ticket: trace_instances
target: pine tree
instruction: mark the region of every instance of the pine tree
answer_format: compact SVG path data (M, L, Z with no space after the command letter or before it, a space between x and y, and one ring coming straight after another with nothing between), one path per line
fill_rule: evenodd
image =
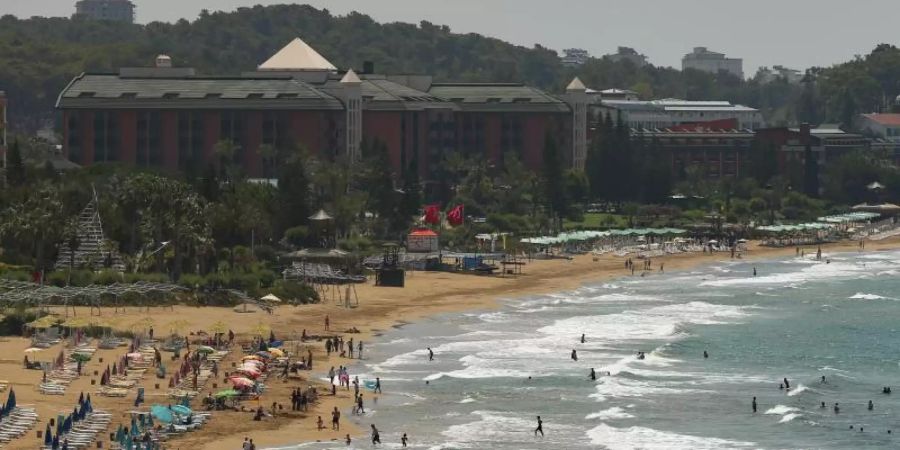
M7 156L7 163L6 176L8 184L14 187L18 187L24 185L27 179L27 176L22 157L18 141L16 139L10 147Z
M559 152L557 144L552 134L548 133L545 136L545 140L543 152L543 188L548 211L554 219L561 222L561 218L568 213L568 207L565 189L565 173L561 156Z
M807 143L804 150L804 192L811 197L818 197L819 193L819 169L817 159L812 150L810 145Z

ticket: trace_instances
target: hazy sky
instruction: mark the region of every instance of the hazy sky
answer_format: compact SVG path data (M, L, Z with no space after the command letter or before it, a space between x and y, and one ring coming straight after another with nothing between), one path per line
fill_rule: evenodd
M800 69L837 63L868 52L878 43L900 44L900 34L896 25L900 12L900 0L765 0L743 1L717 0L638 0L634 1L584 0L310 0L305 2L341 15L355 10L372 16L380 22L399 21L417 23L422 20L449 25L454 32L475 32L528 46L538 43L557 50L570 47L585 48L594 56L614 52L617 46L630 46L647 55L653 64L680 67L680 58L695 46L704 46L731 56L744 58L746 75L752 75L758 66L779 64ZM275 0L133 0L137 5L138 22L144 23L156 20L171 21L183 18L194 19L201 9L227 10L259 3L265 4L286 3ZM73 12L75 0L0 0L0 13L28 17L33 15L68 16Z

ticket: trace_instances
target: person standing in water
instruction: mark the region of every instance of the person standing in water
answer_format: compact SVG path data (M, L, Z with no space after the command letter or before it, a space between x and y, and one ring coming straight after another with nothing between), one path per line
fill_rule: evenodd
M403 433L401 440L402 448L406 448L407 446L408 438L406 433Z
M585 334L582 334L581 337L580 341L583 345L585 342Z
M790 385L788 379L785 377L783 380L785 388L789 390L790 389Z
M573 349L571 354L571 358L573 361L577 361L578 359L577 355L577 351L574 349Z
M596 373L594 368L591 368L590 374L590 378L592 381L596 381Z
M434 355L434 353L430 347L428 349L427 347L429 357L429 361L433 361Z
M834 408L833 407L835 415L840 413L839 403L835 403Z
M753 267L753 275L754 277L757 276L757 271L756 267Z
M709 357L708 352L704 350L703 355L704 358L707 359Z
M754 396L752 400L752 412L755 413L757 412L757 397Z
M869 411L873 411L874 409L874 405L872 400L869 400L868 403L868 409Z
M373 446L377 444L381 444L379 431L374 424L371 424L371 434L372 442Z
M376 377L375 385L373 391L373 393L382 393L382 391L380 379L379 377Z
M541 437L544 437L544 434L542 426L542 420L540 416L537 416L537 426L534 432L535 438L540 432Z

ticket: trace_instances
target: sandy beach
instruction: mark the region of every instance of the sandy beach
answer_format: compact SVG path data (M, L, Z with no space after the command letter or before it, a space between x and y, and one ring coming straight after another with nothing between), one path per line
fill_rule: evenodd
M504 299L573 289L585 283L632 275L624 269L624 258L608 255L601 256L583 255L570 260L544 260L527 263L523 274L515 277L491 277L431 272L407 273L406 288L378 288L371 282L357 286L360 305L347 309L328 300L316 305L278 307L272 316L263 312L240 313L228 308L194 307L153 307L148 310L132 307L116 312L111 308L103 308L103 319L124 330L142 320L152 319L157 336L165 334L168 323L184 320L187 324L180 334L209 329L216 321L223 321L238 335L237 340L246 342L260 325L270 327L279 339L295 340L305 328L308 335L325 334L324 317L330 316L332 335L354 327L361 333L344 336L370 345L380 333L394 326L436 314L495 308ZM303 374L303 379L280 380L271 376L260 403L268 408L274 401L286 406L279 416L255 423L250 412L215 412L212 421L202 429L168 441L167 449L238 449L245 436L253 438L259 448L273 447L312 441L342 440L346 433L356 436L366 431L354 427L346 413L352 400L352 391L338 390L338 396L320 395L318 404L306 413L290 413L290 390L312 384L325 391L325 385L317 381L332 366L351 365L353 361L335 356L326 359L323 342L311 340L287 347L305 353L308 347L314 354L314 370ZM100 378L94 375L124 353L123 349L99 350L84 368L85 375L73 382L64 395L46 396L37 391L42 372L22 369L22 356L30 341L23 338L4 338L0 343L0 379L7 380L16 391L19 405L35 405L41 419L35 429L5 448L34 449L40 444L35 431L44 429L48 419L64 412L71 412L80 392L91 393L95 408L114 413L113 427L127 420L128 412L133 409L134 392L123 398L111 398L94 395ZM653 258L654 272L662 262L667 273L730 258L728 253L690 253ZM168 403L166 380L158 380L148 374L141 385L146 389L146 404ZM795 248L772 249L752 245L744 260L794 255ZM321 415L327 424L334 405L345 411L340 431L316 430L316 417ZM866 244L865 252L900 248L900 237ZM856 241L822 246L825 252L859 251ZM50 360L58 354L60 346L36 354L36 360ZM223 365L225 371L242 356L238 351L230 354ZM207 385L205 391L222 389L225 383L220 379L215 387ZM88 308L78 308L78 316L89 316ZM104 439L104 448L109 446L108 433ZM815 254L815 246L805 250ZM384 395L392 395L387 387Z

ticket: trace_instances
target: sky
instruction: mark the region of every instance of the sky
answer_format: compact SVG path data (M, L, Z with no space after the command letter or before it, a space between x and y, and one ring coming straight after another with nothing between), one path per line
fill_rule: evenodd
M707 0L561 0L309 0L304 2L340 15L355 11L367 14L380 22L418 22L425 20L440 25L447 25L455 32L474 32L530 47L536 43L558 50L573 47L587 49L594 57L614 52L618 46L629 46L645 54L654 65L680 67L680 58L696 46L704 46L727 55L744 59L744 72L750 77L759 66L783 65L801 70L813 66L829 66L869 53L879 42L900 45L896 22L900 14L900 0L755 0L751 1ZM192 20L202 9L229 11L241 6L284 3L284 0L132 0L137 4L137 22ZM11 14L21 17L39 16L69 16L74 10L75 0L0 0L0 15Z

